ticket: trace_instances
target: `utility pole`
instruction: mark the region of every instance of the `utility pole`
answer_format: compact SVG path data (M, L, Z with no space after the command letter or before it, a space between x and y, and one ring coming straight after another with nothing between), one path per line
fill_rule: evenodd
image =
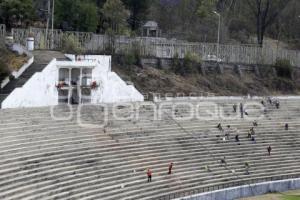
M219 53L220 45L220 36L221 22L221 13L220 15L217 11L213 11L213 13L217 15L219 19L218 22L218 35L217 50L217 62L219 62L219 57L220 51Z
M55 0L53 0L52 7L52 18L51 22L52 20L52 24L51 39L51 49L55 48L54 47L54 19L55 5Z
M51 10L50 0L48 0L48 4L47 15L47 24L46 28L45 41L46 46L48 49L48 32L49 28L50 16L50 8Z

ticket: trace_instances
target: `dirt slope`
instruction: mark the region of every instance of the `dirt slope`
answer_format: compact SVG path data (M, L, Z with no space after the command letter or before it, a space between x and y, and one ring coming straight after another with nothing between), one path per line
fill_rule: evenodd
M198 74L193 74L186 76L177 75L169 70L162 70L151 67L146 67L142 68L135 66L122 66L115 64L113 66L113 70L121 76L124 80L133 82L135 86L140 92L147 93L152 92L165 94L166 93L186 93L184 94L193 93L210 92L219 95L248 95L246 94L258 95L299 94L300 88L300 76L297 76L295 81L275 77L269 74L266 79L258 77L253 73L245 73L243 77L240 77L234 73L227 72L223 75L211 72L205 76Z

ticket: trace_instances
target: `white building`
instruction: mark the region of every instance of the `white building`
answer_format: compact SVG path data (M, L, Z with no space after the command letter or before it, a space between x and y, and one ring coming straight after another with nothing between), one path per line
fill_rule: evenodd
M72 61L62 61L52 60L42 72L38 72L33 75L22 88L16 88L2 103L2 108L38 107L47 106L51 106L68 103L69 104L93 104L108 103L144 101L143 95L136 90L134 86L128 85L115 73L111 71L111 56L81 56L67 55Z

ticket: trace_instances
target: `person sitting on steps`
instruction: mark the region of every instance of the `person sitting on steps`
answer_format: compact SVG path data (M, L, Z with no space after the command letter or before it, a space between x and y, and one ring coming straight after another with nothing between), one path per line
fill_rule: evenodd
M255 120L254 119L253 126L256 127L258 126L258 122Z
M251 139L252 136L250 131L249 129L247 136L248 139Z
M233 106L233 112L236 113L237 111L237 105L235 103Z
M255 135L255 131L253 126L250 130L251 135Z
M238 133L235 137L235 141L238 142L240 141Z
M276 100L275 105L278 110L280 108L280 104L279 100Z
M207 172L211 172L211 170L208 164L207 166L206 164L205 169Z
M226 161L226 157L224 156L225 157L221 159L221 165L225 165L226 166L227 165Z
M251 141L255 144L256 143L256 139L255 136L252 135Z

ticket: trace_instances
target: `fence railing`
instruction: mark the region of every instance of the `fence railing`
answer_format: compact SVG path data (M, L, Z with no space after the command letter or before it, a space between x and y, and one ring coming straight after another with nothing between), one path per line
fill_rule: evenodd
M253 45L218 45L215 43L191 43L180 41L168 40L164 38L155 38L135 37L119 36L111 37L107 35L99 35L87 32L64 32L60 30L49 31L47 35L45 29L33 28L28 29L13 29L12 32L15 42L26 45L26 39L29 35L29 33L33 34L35 38L35 49L53 49L60 50L63 46L64 38L71 37L76 42L77 46L86 51L93 52L103 52L111 48L115 53L126 52L135 49L139 51L140 55L162 58L172 58L176 55L182 59L187 53L191 53L195 54L201 58L205 59L210 56L218 57L217 59L227 63L256 64L274 64L277 59L286 59L290 61L293 66L300 66L300 52L298 51L283 49L281 48L261 47Z
M206 192L209 192L228 188L241 186L245 186L249 185L249 187L253 187L253 184L257 184L265 182L269 182L274 181L291 179L300 178L300 174L295 174L293 175L286 175L270 177L265 178L251 179L252 178L245 180L235 180L227 183L221 184L213 184L210 186L204 187L200 187L193 190L190 190L182 192L175 192L171 194L164 196L158 199L165 200L169 200L179 198L186 197L199 194Z

